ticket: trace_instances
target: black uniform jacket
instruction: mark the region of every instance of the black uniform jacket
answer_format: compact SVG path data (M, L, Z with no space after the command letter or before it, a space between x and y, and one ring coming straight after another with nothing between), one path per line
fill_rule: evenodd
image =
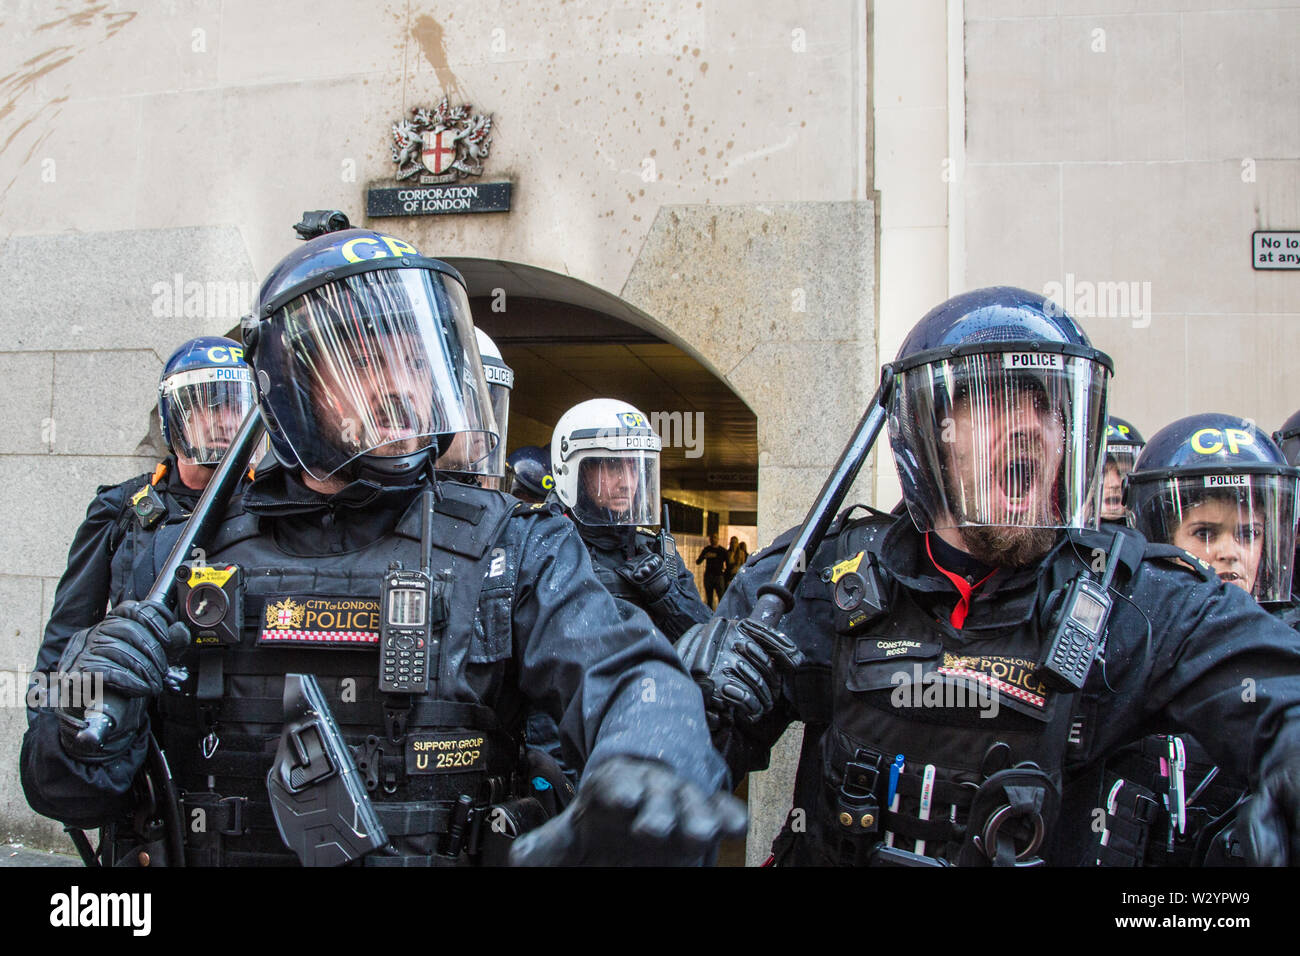
M1280 761L1300 760L1300 635L1264 611L1241 589L1167 559L1146 557L1133 570L1121 568L1112 586L1129 598L1115 600L1109 623L1105 670L1095 663L1082 696L1084 718L1063 756L1066 779L1088 770L1123 744L1153 733L1190 732L1220 767L1254 785L1262 770ZM796 607L780 621L780 629L802 649L806 661L796 673L786 677L774 712L755 725L743 725L732 731L725 748L734 775L766 767L771 746L791 721L802 720L818 735L829 721L831 662L836 639L831 586L820 574L834 563L838 521L811 561L796 593ZM1037 566L1011 571L999 570L977 590L962 630L953 632L954 641L978 643L981 630L1024 617L1042 600L1040 582L1062 549L1076 548L1080 568L1085 567L1096 543L1106 544L1110 535L1076 531L1060 534L1054 550ZM959 595L953 585L936 570L926 554L925 540L906 515L894 519L882 542L883 569L892 586L902 588L945 629ZM789 533L748 561L720 603L717 614L731 618L746 617L755 603L757 588L770 579L793 533ZM805 744L798 779L820 783L822 773L818 748ZM1129 540L1144 542L1135 531Z
M503 493L474 489L461 494L499 496L515 509L496 542L509 565L518 570L508 608L501 608L502 595L480 590L473 641L500 641L507 679L485 692L492 698L483 700L506 726L519 727L527 710L542 710L558 723L563 751L571 766L591 768L617 755L659 760L711 793L725 781L725 766L711 745L699 690L683 669L672 647L642 612L622 616L594 573L587 551L570 522L554 510L531 511ZM227 522L258 518L258 533L251 544L282 564L286 575L312 555L348 555L392 534L423 485L384 489L358 480L330 497L311 491L279 464L262 463L251 486L232 505ZM21 753L21 777L29 803L40 813L81 827L100 825L128 806L131 781L145 756L144 730L126 753L100 764L75 760L61 750L54 713L40 710L32 716Z

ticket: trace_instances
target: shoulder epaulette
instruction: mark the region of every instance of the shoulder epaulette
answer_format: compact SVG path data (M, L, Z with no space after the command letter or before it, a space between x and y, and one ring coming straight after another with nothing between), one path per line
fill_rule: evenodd
M546 514L558 516L562 514L560 507L553 502L531 503L518 501L511 512L511 517L525 517Z
M1201 578L1207 582L1216 582L1220 579L1209 563L1185 550L1173 545L1148 543L1143 555L1144 559L1155 559L1199 574Z

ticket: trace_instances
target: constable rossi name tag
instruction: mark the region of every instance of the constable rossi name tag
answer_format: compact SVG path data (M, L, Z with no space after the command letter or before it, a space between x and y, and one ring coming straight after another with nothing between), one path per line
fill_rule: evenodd
M1229 475L1206 475L1204 478L1204 487L1248 487L1250 483L1248 475L1242 474L1233 474Z
M290 595L280 599L266 598L261 616L263 627L258 640L258 644L303 644L333 646L377 645L379 641L380 613L379 599L313 595Z
M1003 359L1002 368L1007 369L1063 369L1063 356L1058 353L1031 353L1003 353Z
M910 639L894 639L871 637L859 638L856 645L854 661L858 664L898 658L924 658L937 657L941 645L937 642L929 642Z
M416 733L406 738L405 753L406 772L411 775L422 774L452 773L487 769L487 743L482 734L474 732Z

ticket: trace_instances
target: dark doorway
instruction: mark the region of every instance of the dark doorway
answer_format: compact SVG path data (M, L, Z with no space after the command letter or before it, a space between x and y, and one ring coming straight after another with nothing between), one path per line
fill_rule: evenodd
M667 328L618 297L575 279L526 265L496 260L449 258L467 280L476 324L493 339L516 374L506 443L511 450L523 445L549 445L553 425L570 406L594 397L622 398L647 414L665 442L661 460L663 498L683 506L680 513L690 523L699 514L697 526L672 528L688 565L706 542L705 524L712 515L723 545L734 535L756 550L757 468L757 420L750 408Z

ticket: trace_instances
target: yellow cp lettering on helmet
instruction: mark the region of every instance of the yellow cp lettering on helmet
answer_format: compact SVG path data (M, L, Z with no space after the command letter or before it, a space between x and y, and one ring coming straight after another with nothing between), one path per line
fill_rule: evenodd
M1194 450L1201 454L1214 454L1223 450L1225 441L1230 452L1234 454L1239 453L1241 445L1253 445L1253 436L1246 430L1229 428L1223 431L1213 428L1204 428L1194 433L1191 439L1191 444ZM1204 440L1202 436L1214 436L1209 440Z
M235 346L228 347L224 346L216 346L208 349L207 352L208 356L211 361L220 363L229 362L238 362L242 360L244 352L242 348Z
M1247 430L1229 428L1225 430L1226 439L1230 450L1234 454L1238 452L1241 445L1253 445L1253 436Z
M349 262L359 262L366 259L381 258L390 256L419 255L418 251L411 245L401 240L382 234L378 239L367 237L360 237L350 240L341 247L340 252ZM386 252L383 248L365 249L370 254L363 254L357 247L379 247L381 243L388 248Z
M555 484L554 478L549 474L544 476L541 483L543 488L547 490L551 490L554 488Z
M385 235L381 237L393 256L399 257L405 255L419 255L418 251L411 245L399 239Z
M378 240L366 237L358 237L347 242L341 248L341 254L350 262L357 262L372 258L383 257L388 254L380 250L372 255L361 255L356 248L360 246L379 246Z
M1220 437L1221 433L1218 429L1210 428L1205 428L1193 433L1191 440L1192 449L1201 454L1214 454L1220 452L1223 448L1223 443ZM1203 442L1201 437L1207 435L1214 436L1210 443Z

